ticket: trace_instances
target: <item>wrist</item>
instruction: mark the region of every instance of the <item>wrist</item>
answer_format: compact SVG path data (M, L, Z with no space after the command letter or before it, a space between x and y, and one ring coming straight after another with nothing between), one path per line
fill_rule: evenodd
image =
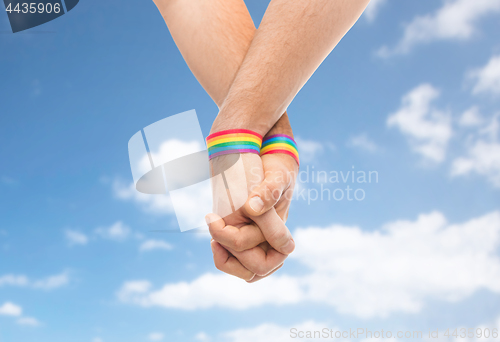
M232 115L226 114L221 111L214 121L211 128L210 133L211 134L227 130L236 129L246 129L257 133L263 137L272 127L254 117L251 117L248 115L243 114L239 115Z
M260 107L246 101L239 100L236 102L227 97L223 104L220 108L219 113L213 123L210 134L225 130L232 129L247 129L255 132L263 136L267 134L279 119L281 115L274 115L274 113L268 113L258 108Z
M278 134L282 134L287 135L293 138L293 131L290 124L287 112L285 111L278 121L276 123L266 134L264 138L267 137Z

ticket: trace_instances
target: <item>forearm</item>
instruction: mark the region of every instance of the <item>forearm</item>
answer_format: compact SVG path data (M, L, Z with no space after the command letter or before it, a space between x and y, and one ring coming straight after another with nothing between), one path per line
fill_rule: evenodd
M164 19L175 42L189 67L197 79L218 106L220 107L227 95L237 73L244 59L256 31L254 24L243 0L191 0L187 1L175 0L154 0ZM286 114L278 121L268 134L293 134Z
M245 57L256 30L253 22L243 0L154 0L167 25L172 36L185 61L197 79L218 106L222 104L227 95L231 85Z
M298 92L322 62L361 15L369 0L272 0L242 64L216 119L212 130L221 130L236 125L242 128L246 127L260 133L266 133L277 121Z

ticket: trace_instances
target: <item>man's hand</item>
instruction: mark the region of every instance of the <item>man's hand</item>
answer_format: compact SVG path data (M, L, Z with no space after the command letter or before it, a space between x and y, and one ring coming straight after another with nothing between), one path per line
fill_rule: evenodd
M252 190L250 195L245 205L245 209L251 217L262 215L273 207L285 223L286 222L292 198L298 172L298 166L296 161L288 155L284 154L271 154L262 156L262 160L265 177L264 181Z
M284 223L286 219L292 196L298 169L298 165L292 157L282 154L266 155L262 157L262 165L259 169L260 159L257 155L243 154L247 179L247 187L251 193L245 206L223 219L214 214L207 215L210 232L213 238L211 245L214 256L214 263L219 270L243 279L249 282L253 282L271 274L281 267L287 255L293 251L295 243ZM258 212L252 209L248 210L249 201L257 195L264 199L262 209ZM266 198L267 194L272 188L274 193L273 198ZM224 163L222 159L216 158L214 163ZM276 249L282 252L278 253Z

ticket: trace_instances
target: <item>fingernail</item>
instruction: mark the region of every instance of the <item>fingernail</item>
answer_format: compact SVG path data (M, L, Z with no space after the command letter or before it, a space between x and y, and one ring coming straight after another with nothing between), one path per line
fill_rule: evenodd
M292 253L295 247L295 244L293 239L291 237L281 248L281 252L284 254L288 254Z
M208 226L209 224L210 226L211 221L212 223L211 216L212 215L208 214L205 216L205 220Z
M249 202L249 205L255 212L259 213L263 210L264 206L264 202L262 200L259 196L254 196L256 197L252 197Z

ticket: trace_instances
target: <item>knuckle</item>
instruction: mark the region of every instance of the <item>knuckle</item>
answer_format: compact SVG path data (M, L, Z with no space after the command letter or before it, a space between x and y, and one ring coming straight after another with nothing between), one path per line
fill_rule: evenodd
M254 272L259 276L265 276L270 271L268 266L267 266L263 264L258 264L260 265L256 265Z
M216 230L209 229L209 232L212 237L215 241L220 242L220 231Z
M232 243L233 246L232 247L235 251L240 252L244 250L245 248L245 244L244 240L237 236L233 238Z
M269 183L271 184L266 184L264 194L265 195L264 202L271 202L275 203L276 202L280 199L281 195L281 191L275 183Z
M216 268L220 271L223 271L224 273L224 265L219 262L215 261L214 263Z
M271 240L275 242L284 242L288 240L288 234L286 230L282 229L277 229L279 230L275 230L270 236L270 240Z

